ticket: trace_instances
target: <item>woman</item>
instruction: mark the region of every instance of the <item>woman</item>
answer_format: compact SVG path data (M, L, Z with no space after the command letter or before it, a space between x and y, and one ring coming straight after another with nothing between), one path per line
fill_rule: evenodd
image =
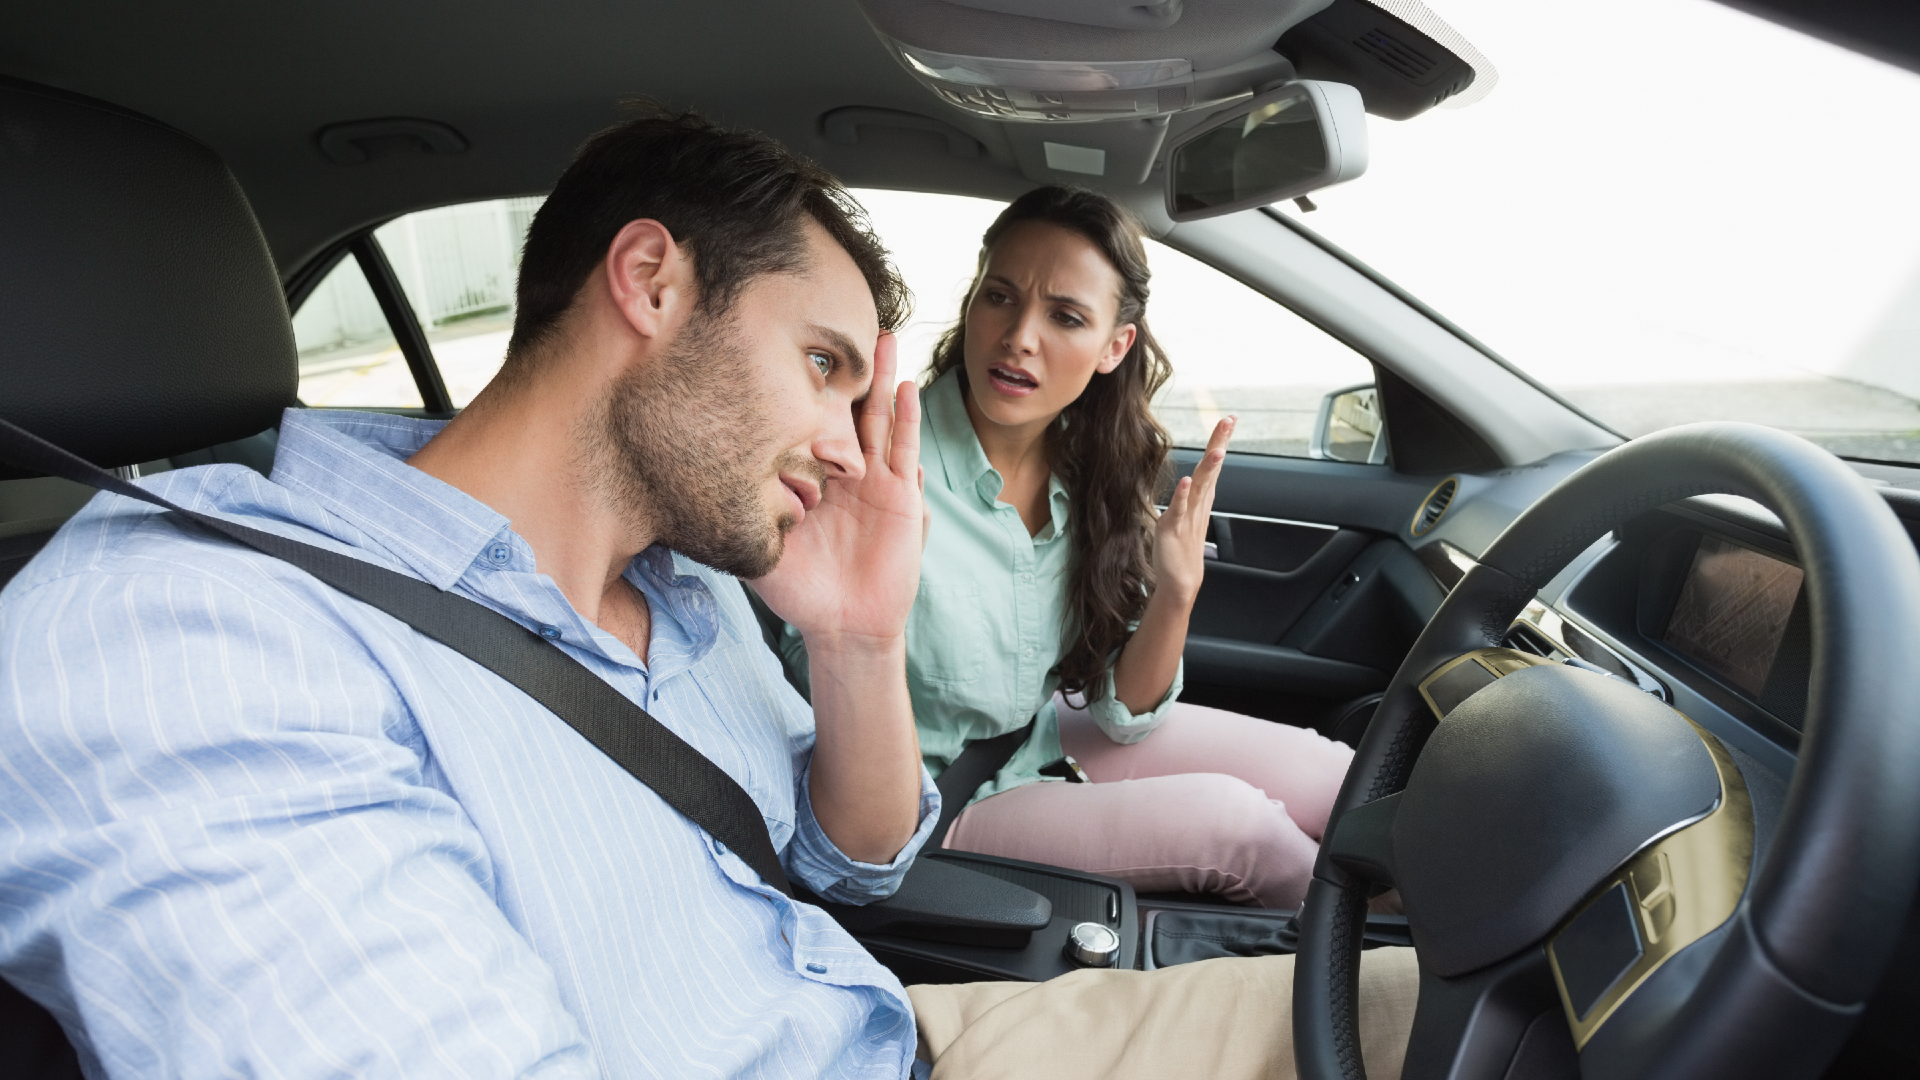
M922 462L933 521L908 631L908 674L924 760L937 776L969 743L1033 725L1030 737L953 823L944 846L1077 868L1129 880L1138 890L1209 893L1270 907L1298 907L1351 750L1311 731L1177 702L1188 617L1203 577L1204 537L1233 419L1221 420L1193 477L1180 479L1156 520L1152 500L1165 472L1170 441L1148 406L1172 370L1146 325L1148 267L1139 226L1119 204L1093 192L1048 186L1012 202L986 232L976 277L958 323L939 340L923 394ZM1092 783L1061 782L1040 773L1067 754ZM796 634L784 641L791 669L806 670Z

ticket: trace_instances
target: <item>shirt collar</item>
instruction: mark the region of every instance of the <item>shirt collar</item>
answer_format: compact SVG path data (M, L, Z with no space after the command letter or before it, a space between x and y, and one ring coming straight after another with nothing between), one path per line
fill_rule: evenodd
M1000 481L978 440L968 416L957 365L938 378L922 392L923 412L927 427L940 458L947 488L957 493L980 489L982 478L991 475L993 491L985 496L990 503L997 494Z
M509 520L472 496L405 462L445 426L445 422L375 413L290 409L284 413L272 482L312 498L423 579L443 590L452 588L491 542L508 532Z
M922 391L923 416L929 443L940 457L941 473L949 490L957 493L974 492L991 510L1005 482L985 454L969 418L957 366L943 374ZM1069 496L1057 473L1048 479L1050 526L1033 538L1037 544L1065 534L1069 517Z
M504 516L466 493L405 462L445 426L445 422L382 414L290 409L284 415L272 482L308 497L360 535L339 539L377 548L441 590L451 590L478 562L506 575L535 571L532 553ZM634 558L626 577L648 597L654 616L648 668L656 679L668 676L701 661L716 644L721 615L695 561L656 544ZM532 624L561 624L571 645L614 659L626 650L603 630L586 622L544 575L544 588L486 590L491 599ZM505 545L504 559L492 557L495 549Z

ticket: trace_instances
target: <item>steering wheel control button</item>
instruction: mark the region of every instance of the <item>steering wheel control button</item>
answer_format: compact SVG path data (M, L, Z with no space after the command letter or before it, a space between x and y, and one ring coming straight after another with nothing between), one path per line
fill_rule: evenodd
M1626 884L1617 883L1574 918L1549 947L1577 1019L1585 1019L1600 999L1639 959L1644 951Z
M1081 922L1074 925L1069 932L1064 952L1068 959L1079 965L1087 967L1112 967L1118 956L1120 945L1119 935L1108 927L1094 922Z

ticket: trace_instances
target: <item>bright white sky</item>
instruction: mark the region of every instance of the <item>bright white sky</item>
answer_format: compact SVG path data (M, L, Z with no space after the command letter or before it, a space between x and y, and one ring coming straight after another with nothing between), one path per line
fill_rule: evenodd
M1887 385L1920 395L1920 77L1704 0L1429 0L1435 11L1491 59L1501 78L1491 97L1461 110L1438 109L1403 124L1370 118L1371 164L1363 178L1312 196L1320 209L1301 220L1413 292L1498 351L1551 384L1740 380L1821 373Z

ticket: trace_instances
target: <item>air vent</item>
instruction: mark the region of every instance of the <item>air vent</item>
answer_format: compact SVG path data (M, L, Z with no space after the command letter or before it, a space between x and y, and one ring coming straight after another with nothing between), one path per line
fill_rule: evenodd
M1509 631L1504 641L1507 647L1545 658L1551 658L1556 650L1555 644L1529 626L1523 623L1516 623Z
M1414 536L1424 535L1436 526L1448 509L1458 490L1458 480L1454 477L1449 477L1436 486L1427 498L1420 511L1412 522L1411 531Z
M1380 29L1376 28L1368 31L1354 41L1354 45L1410 81L1417 83L1435 68L1435 61Z

